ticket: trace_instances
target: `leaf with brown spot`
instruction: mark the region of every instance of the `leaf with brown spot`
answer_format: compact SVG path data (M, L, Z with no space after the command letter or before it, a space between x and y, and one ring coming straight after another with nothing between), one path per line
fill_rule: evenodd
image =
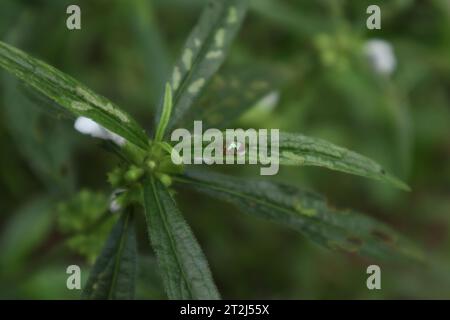
M319 195L295 187L263 180L248 179L244 180L237 178L214 173L189 169L185 175L174 177L174 181L186 185L200 192L233 204L246 213L288 226L302 233L305 237L322 246L332 249L356 254L381 260L422 262L423 252L387 226L369 217L353 211L335 209L330 207L325 199ZM380 230L382 234L395 240L395 247L373 235L373 230Z

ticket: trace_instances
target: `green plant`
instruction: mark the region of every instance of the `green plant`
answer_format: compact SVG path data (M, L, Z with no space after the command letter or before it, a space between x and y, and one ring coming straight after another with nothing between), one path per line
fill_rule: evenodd
M359 254L377 259L421 261L421 252L387 226L355 212L338 210L328 205L325 199L313 193L293 187L267 181L239 179L185 166L175 166L171 160L172 145L166 139L167 132L176 126L189 125L188 120L195 119L200 112L196 103L204 91L223 90L222 83L232 82L236 78L218 77L212 79L223 62L247 11L247 2L240 0L211 1L206 7L198 23L191 33L166 87L163 101L156 115L156 130L151 140L137 122L120 108L69 76L7 44L0 42L0 65L39 93L77 116L87 117L125 139L125 144L119 146L109 143L110 150L122 160L121 166L113 170L108 177L112 187L127 190L118 197L122 212L93 268L84 291L85 298L133 298L137 259L136 235L133 223L135 215L143 206L150 240L158 260L159 269L168 297L172 299L220 299L205 257L191 230L178 209L173 195L174 187L185 186L234 204L247 213L284 224L300 232L313 241L330 249ZM365 157L325 141L296 134L282 133L280 137L280 163L286 165L323 167L386 182L405 190L409 187L384 171L380 165ZM227 96L236 95L235 108L216 109L216 102L210 102L202 112L208 125L222 127L236 119L263 96L273 90L269 83L256 75L245 81L249 87L242 87L242 80L235 91L227 92ZM220 117L211 117L218 112Z

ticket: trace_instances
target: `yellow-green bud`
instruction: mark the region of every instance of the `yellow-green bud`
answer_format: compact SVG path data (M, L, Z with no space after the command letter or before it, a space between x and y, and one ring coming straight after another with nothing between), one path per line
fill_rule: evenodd
M144 170L134 165L131 165L129 169L125 174L125 179L129 182L135 182L139 180L144 174Z
M172 182L172 180L170 176L165 174L161 174L159 175L158 176L158 177L162 184L166 186L167 187L171 186Z
M154 170L156 167L156 162L152 160L148 160L147 163L147 165L150 170Z

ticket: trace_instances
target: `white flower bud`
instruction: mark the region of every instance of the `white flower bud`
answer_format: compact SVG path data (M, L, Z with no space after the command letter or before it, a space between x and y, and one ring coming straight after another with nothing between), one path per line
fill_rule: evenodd
M379 39L373 39L366 42L364 46L364 52L368 59L369 59L373 69L376 72L383 75L391 75L395 70L397 62L392 46L389 42Z
M118 196L122 193L126 191L125 189L117 189L113 191L110 197L110 202L109 209L111 213L115 213L120 211L122 210L122 206L119 203L117 199Z
M98 138L106 140L110 140L117 144L117 145L122 146L125 144L126 140L122 137L110 131L89 118L83 117L78 117L75 122L74 127L76 130L83 134L89 135L95 138Z

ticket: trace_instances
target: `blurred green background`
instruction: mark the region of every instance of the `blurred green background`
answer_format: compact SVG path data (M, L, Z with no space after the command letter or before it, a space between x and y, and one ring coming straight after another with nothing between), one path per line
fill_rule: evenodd
M410 185L413 192L406 193L377 182L316 168L284 168L272 179L311 189L323 194L337 207L356 209L387 223L426 249L432 268L417 269L407 265L393 265L335 253L318 247L291 230L245 215L233 207L185 190L178 190L177 198L209 261L217 284L224 298L310 299L323 298L361 299L402 298L450 298L450 2L446 0L400 0L378 1L354 0L254 0L247 18L223 70L243 70L254 65L266 66L286 74L286 80L274 83L280 99L275 108L256 108L235 126L274 128L323 138L373 158ZM75 263L82 267L82 280L86 280L91 266L114 220L108 210L111 189L106 180L106 173L113 169L118 160L100 147L100 141L78 134L73 128L73 118L52 114L49 103L0 70L0 299L78 299L80 292L66 289L66 267ZM205 2L201 0L35 0L2 0L0 4L0 40L15 45L73 76L131 113L151 133L154 111L160 100L162 86ZM142 224L138 222L140 262L137 298L165 298ZM397 61L396 70L390 75L381 75L374 71L364 53L365 43L376 38L391 43ZM66 9L69 4L79 4L82 11L82 31L69 31L66 27ZM374 262L382 268L382 290L369 291L366 286L366 268ZM366 7L377 3L382 9L382 30L366 30ZM225 168L228 173L244 177L259 174L254 168ZM100 219L100 226L89 228Z

